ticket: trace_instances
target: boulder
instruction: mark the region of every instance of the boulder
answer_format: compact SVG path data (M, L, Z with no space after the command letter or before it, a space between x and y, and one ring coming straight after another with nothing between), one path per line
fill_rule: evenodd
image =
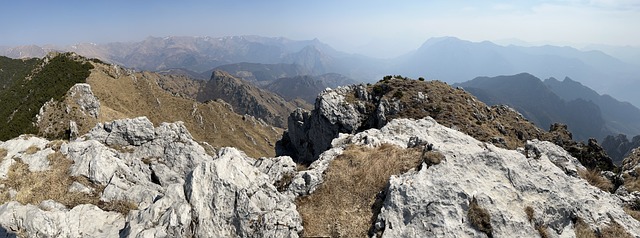
M89 133L83 136L87 139L96 140L109 146L126 146L130 145L139 146L154 138L154 133L155 133L153 124L145 117L137 117L139 118L117 120L112 122L102 123L91 129Z
M538 234L533 222L529 222L525 209L530 206L534 212L535 221L547 226L550 237L574 237L574 224L577 218L583 219L592 229L616 222L633 236L640 236L640 223L625 212L620 198L590 185L571 171L580 167L579 162L560 147L547 142L529 141L529 150L535 150L538 156L526 156L525 150L518 151L502 149L436 123L432 118L419 120L399 119L392 121L380 130L371 129L345 139L353 143L374 146L383 143L389 143L406 146L412 135L433 144L433 150L443 154L445 158L441 163L395 176L390 179L383 205L375 224L376 231L384 237L414 237L418 236L437 237L485 237L485 233L475 229L467 215L472 200L477 200L477 204L489 213L493 237L532 237Z
M200 164L188 175L185 187L186 198L191 206L194 219L192 223L195 236L222 237L298 237L298 233L302 231L301 220L295 205L285 196L279 193L271 183L268 176L252 165L251 161L240 152L232 148L223 148L216 160Z
M26 237L118 237L120 229L124 226L124 218L121 214L114 212L106 212L93 205L86 204L77 206L70 210L58 209L54 206L49 206L49 210L43 210L34 205L28 204L23 206L17 202L9 202L0 206L0 237L11 237L20 234Z
M100 107L100 103L97 97L93 93L89 84L85 83L79 83L71 87L67 93L68 98L77 104L80 108L82 112L88 114L92 117L97 119L99 115Z
M276 146L287 148L276 148L276 150L285 153L290 153L299 162L310 164L323 152L331 147L331 141L338 136L339 133L356 133L361 126L368 120L368 116L363 113L367 109L361 104L349 103L345 96L356 92L360 92L358 95L369 98L364 85L353 85L351 86L339 87L335 89L326 89L321 93L317 97L314 110L310 112L303 109L299 108L290 115L288 119L288 131L283 137L283 141Z

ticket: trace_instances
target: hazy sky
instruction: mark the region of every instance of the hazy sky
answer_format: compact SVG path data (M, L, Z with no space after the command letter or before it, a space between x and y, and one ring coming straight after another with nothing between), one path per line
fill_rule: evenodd
M545 1L493 0L487 1L463 0L433 1L429 0L413 1L343 1L334 0L316 1L302 1L298 0L276 1L259 0L251 1L232 0L218 1L166 1L162 0L146 1L95 0L41 1L20 0L16 1L3 1L0 5L0 45L50 44L67 45L82 42L103 43L117 41L139 41L148 36L214 36L247 35L280 36L298 40L317 38L339 50L381 57L395 56L416 48L429 38L436 36L454 36L471 41L517 39L532 42L540 42L579 46L590 44L629 45L640 46L640 0L591 0Z

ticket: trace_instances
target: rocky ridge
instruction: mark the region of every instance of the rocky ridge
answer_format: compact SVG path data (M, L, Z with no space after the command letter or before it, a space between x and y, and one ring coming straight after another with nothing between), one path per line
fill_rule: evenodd
M340 155L346 146L355 144L374 147L386 144L407 148L412 146L429 144L432 149L444 155L443 162L429 166L425 164L419 168L390 178L388 187L384 191L383 205L374 224L371 235L382 237L414 237L419 236L442 237L531 237L541 234L538 227L544 227L545 237L576 237L579 222L586 223L590 232L601 231L617 224L632 236L640 236L640 222L626 213L624 207L640 199L640 193L625 193L623 187L618 195L605 192L591 185L578 176L578 170L584 169L580 162L559 146L549 142L535 140L526 142L526 149L510 150L497 147L489 143L479 141L465 134L439 124L433 118L419 119L394 119L380 129L371 129L355 134L342 134L332 142L332 148L321 154L318 160L312 163L308 171L301 171L293 179L289 191L301 195L313 193L322 183L322 175L333 159ZM492 229L487 233L474 228L475 224L467 218L472 200L487 211ZM533 210L532 218L527 215L528 208Z
M243 236L297 237L302 228L300 218L292 201L286 196L280 193L273 184L278 175L263 173L257 163L235 148L223 148L216 152L195 141L183 123L164 123L157 127L144 117L99 124L88 133L73 141L59 143L51 147L52 142L36 137L20 137L0 144L0 148L7 152L0 165L7 174L15 163L28 163L30 171L47 171L48 154L59 153L73 162L68 169L68 176L78 179L86 178L88 184L75 184L67 190L94 193L103 202L124 201L135 204L134 209L121 213L106 211L92 204L69 207L48 198L36 204L23 205L12 200L20 197L24 190L2 186L2 192L12 201L0 206L0 225L4 228L2 236L15 233L31 237L78 236L131 237L164 236L180 237ZM273 166L296 168L290 157L263 158L262 161L274 161ZM91 216L92 223L79 222ZM38 152L25 152L34 147Z
M211 79L207 81L199 91L195 99L201 102L217 99L221 99L231 104L236 112L240 114L248 114L262 119L275 126L282 127L286 127L286 116L295 109L295 105L285 100L274 93L261 89L254 85L246 81L236 78L225 72L221 71L214 71L211 76Z
M197 140L206 142L215 147L234 146L254 157L273 155L273 147L282 129L268 125L258 118L248 115L239 115L234 112L234 108L226 102L215 100L204 102L199 102L187 97L192 92L186 91L182 94L177 94L166 91L162 86L169 87L168 81L175 79L176 83L170 87L189 88L188 82L182 81L186 85L180 84L180 77L162 75L150 72L138 72L118 66L99 63L94 63L94 67L87 81L93 93L101 104L97 122L107 122L112 120L145 116L151 121L156 124L169 121L183 121ZM96 124L79 126L79 132L88 131Z
M86 134L73 141L50 141L36 137L23 136L0 144L2 174L10 174L16 164L27 164L29 171L49 171L54 165L49 154L59 154L74 162L69 164L67 175L77 180L66 188L69 192L94 194L99 200L98 204L67 206L52 198L25 205L16 202L25 191L4 185L2 193L11 201L0 206L0 231L7 235L16 233L30 237L66 236L75 237L91 234L98 236L142 237L151 236L190 237L230 236L235 237L296 237L303 234L302 221L294 202L297 197L313 194L323 182L324 173L348 145L374 146L389 144L404 148L422 146L445 156L439 164L423 165L406 173L391 177L388 186L383 192L382 208L377 212L371 235L386 237L413 236L421 235L462 237L534 236L539 233L538 226L543 226L548 237L572 237L583 222L590 231L603 231L617 225L632 236L639 236L640 223L625 212L624 208L640 200L640 193L627 191L624 186L613 195L598 189L579 177L577 172L584 168L580 162L554 143L533 140L516 150L504 149L439 124L435 119L392 119L379 129L368 129L358 133L341 133L307 170L296 171L296 165L290 157L251 159L235 148L222 148L218 150L195 141L183 123L163 123L156 127L145 116L98 124ZM483 208L489 216L490 231L480 231L467 217L472 203ZM124 201L135 205L119 214L99 203L113 203ZM90 215L93 223L76 223ZM527 206L533 210L533 218L528 217Z
M581 161L590 161L589 164L598 164L600 170L610 170L615 167L606 153L601 154L598 146L591 149L587 144L574 142L572 136L565 128L564 137L559 139L559 133L549 133L537 127L511 108L501 105L489 107L470 94L459 88L453 88L442 82L413 80L399 76L388 76L374 85L354 85L326 90L319 94L313 111L298 109L291 114L288 120L288 129L276 146L276 154L281 155L290 155L298 162L310 164L324 151L330 148L331 141L341 133L353 134L372 128L380 128L394 118L408 118L419 119L429 116L445 126L464 132L481 141L489 142L499 147L511 149L524 146L527 140L535 139L556 141ZM596 167L589 165L589 169Z

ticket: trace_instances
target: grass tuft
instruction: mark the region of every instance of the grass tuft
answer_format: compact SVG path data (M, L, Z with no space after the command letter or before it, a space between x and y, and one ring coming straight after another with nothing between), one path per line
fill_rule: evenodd
M25 152L26 154L31 155L36 153L41 150L40 149L40 148L34 145L33 145L29 147L25 150Z
M628 233L620 224L612 220L610 225L605 227L601 230L602 237L605 238L633 238L633 236Z
M7 156L8 152L6 149L2 148L0 148L0 162Z
M537 231L541 238L546 238L550 237L549 232L548 234L548 229L547 225L543 224L542 221L537 221L535 218L535 212L533 208L529 206L526 206L524 210L527 216L528 221L533 225L536 231Z
M492 237L492 228L490 220L490 215L487 210L479 206L476 198L473 197L468 211L467 216L473 227L478 230L488 235L488 237Z
M341 156L332 161L328 169L325 173L325 181L312 195L296 199L298 209L303 219L304 237L312 237L316 236L327 237L338 234L343 237L364 237L368 236L372 222L376 219L381 207L381 197L391 175L403 173L415 167L422 162L420 150L416 148L408 149L402 149L388 144L384 144L376 148L369 148L357 146L349 146Z
M296 173L295 172L291 172L289 173L284 173L281 179L275 182L275 186L279 192L283 192L287 190L293 179Z
M583 170L578 170L578 175L582 178L586 180L590 184L602 190L602 191L611 192L611 191L614 187L611 181L607 179L601 175L600 171L596 170L589 170L591 169L586 170L582 169Z
M118 201L104 202L100 201L99 195L104 189L104 187L91 183L88 179L82 176L78 177L69 176L69 168L74 162L67 158L60 152L56 152L49 155L47 158L50 162L50 169L45 171L31 172L25 163L18 159L10 168L8 174L7 179L0 180L0 183L5 184L5 188L0 190L0 204L7 203L10 199L8 191L12 188L17 191L16 196L12 199L23 204L30 204L37 205L46 200L54 200L64 205L69 208L82 204L94 204L106 211L114 211L119 212L125 215L132 209L136 209L135 204L124 201ZM69 186L74 182L78 182L86 186L93 188L95 192L91 194L76 192L69 192Z
M527 216L529 222L532 223L534 220L534 209L532 207L528 206L526 207L525 208L525 212Z

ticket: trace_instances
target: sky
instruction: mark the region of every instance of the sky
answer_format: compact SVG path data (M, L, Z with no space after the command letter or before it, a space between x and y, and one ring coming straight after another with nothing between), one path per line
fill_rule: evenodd
M21 0L0 2L0 46L39 45L53 44L62 46L80 43L96 43L140 41L149 36L213 36L256 35L274 37L284 37L296 40L307 40L316 38L342 51L377 57L395 57L417 48L430 37L452 36L471 41L493 41L506 43L522 41L538 44L551 44L581 47L593 44L640 46L640 0L543 0L539 1L505 0L478 1L474 0L432 0L410 1L354 0L350 1L248 0L191 0L179 1L157 0L152 1L92 0L41 1Z

